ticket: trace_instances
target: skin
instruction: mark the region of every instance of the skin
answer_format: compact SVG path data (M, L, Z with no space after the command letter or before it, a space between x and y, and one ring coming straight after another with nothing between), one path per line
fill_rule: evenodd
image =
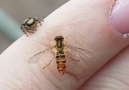
M128 52L129 54L129 38L123 38L123 35L118 32L115 32L112 28L110 24L109 19L111 11L114 1L112 0L71 0L51 14L44 20L43 26L39 26L36 33L28 36L30 37L23 36L15 42L5 51L1 54L0 59L0 72L1 70L0 79L0 89L3 90L129 90L129 84L129 57ZM53 56L52 52L48 54L50 56L45 57L47 54L44 55L45 59L41 62L37 64L32 64L28 63L29 58L33 56L37 52L44 50L48 47L50 48L51 46L50 44L51 42L57 34L62 34L62 31L65 37L71 35L66 43L70 45L76 45L77 41L79 45L85 49L92 51L93 56L89 58L85 57L84 58L80 57L80 61L78 62L67 59L67 66L65 75L60 75L57 70L55 60L47 67L44 70L40 68L45 64L49 63ZM70 37L74 37L74 40L72 38ZM73 36L76 35L78 37Z

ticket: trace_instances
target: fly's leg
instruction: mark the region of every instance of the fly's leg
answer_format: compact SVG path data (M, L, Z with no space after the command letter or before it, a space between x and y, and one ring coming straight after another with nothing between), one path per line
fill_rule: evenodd
M50 63L54 60L54 56L51 61L44 67L42 68L45 69L48 65L52 64Z
M56 57L53 57L49 63L44 67L42 68L44 69L51 64L51 63L54 59ZM54 48L53 47L52 51L54 54L58 51Z
M68 57L72 60L77 61L79 62L80 60L75 59L71 57Z

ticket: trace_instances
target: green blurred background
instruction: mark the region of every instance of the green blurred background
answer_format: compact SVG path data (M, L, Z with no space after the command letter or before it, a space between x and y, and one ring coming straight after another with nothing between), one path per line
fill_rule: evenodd
M44 18L52 12L63 4L69 0L0 0L0 53L1 53L10 45L21 36L22 36L23 32L20 30L20 26L23 21L30 16L36 16L41 18L42 19Z

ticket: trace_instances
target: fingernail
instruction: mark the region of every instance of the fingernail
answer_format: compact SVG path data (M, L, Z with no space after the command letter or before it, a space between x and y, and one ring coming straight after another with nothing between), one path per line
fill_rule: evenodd
M129 0L120 0L116 1L113 7L111 14L111 22L113 29L123 34L125 34L129 33Z

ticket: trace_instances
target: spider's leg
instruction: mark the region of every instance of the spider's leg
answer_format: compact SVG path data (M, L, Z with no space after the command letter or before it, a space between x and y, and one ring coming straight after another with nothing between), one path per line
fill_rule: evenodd
M31 33L35 33L34 32L33 30L27 30L27 32Z
M40 25L41 27L42 25L41 21L42 21L40 18L35 19L37 20L37 21Z

